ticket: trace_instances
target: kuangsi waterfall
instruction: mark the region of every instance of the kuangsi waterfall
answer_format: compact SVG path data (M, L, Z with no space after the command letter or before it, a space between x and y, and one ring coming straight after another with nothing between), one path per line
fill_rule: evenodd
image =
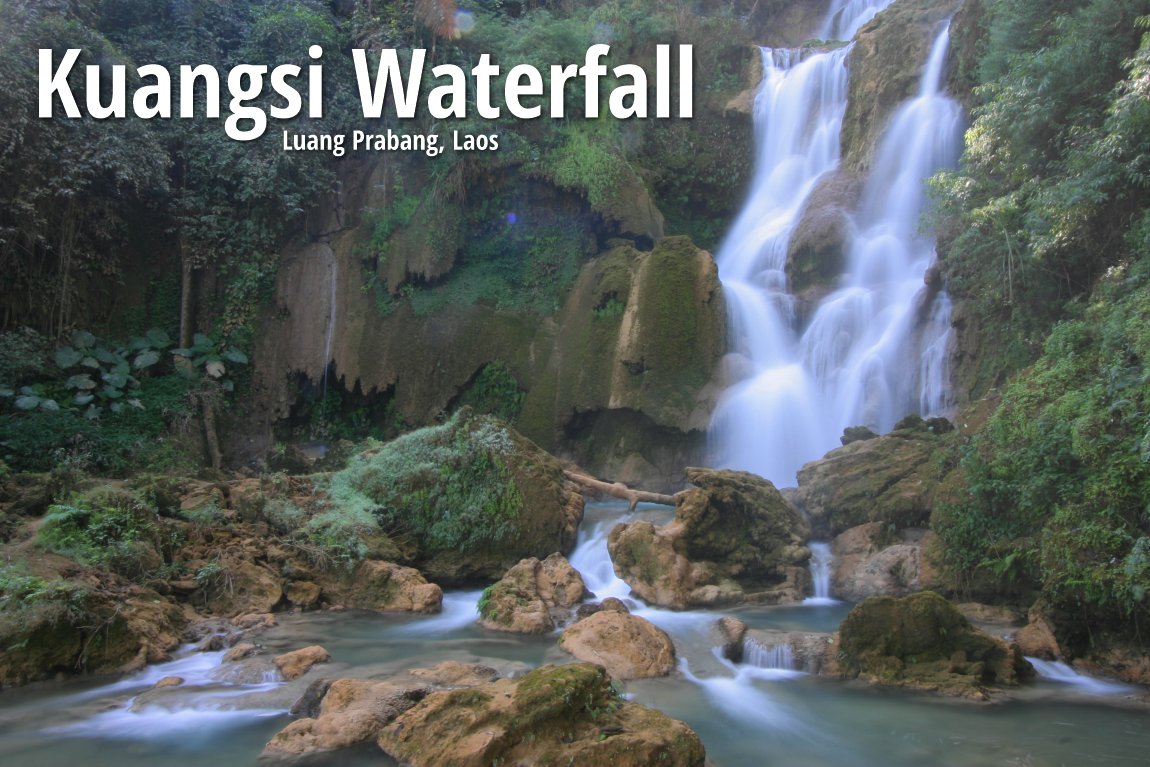
M907 413L938 414L947 408L950 304L945 292L926 286L924 279L935 257L933 238L919 231L926 200L926 178L958 160L963 117L960 107L941 90L949 35L944 28L934 41L917 96L900 107L882 138L860 204L853 217L854 232L846 251L846 269L834 292L821 301L805 328L800 327L794 298L787 290L785 266L789 241L808 197L820 178L838 166L842 119L846 109L849 46L826 52L763 50L764 79L755 103L757 169L750 197L716 257L729 309L733 351L728 371L736 381L724 395L712 419L711 434L716 464L758 473L780 486L791 486L801 465L838 446L843 429L858 424L885 432ZM834 4L827 25L848 35L889 3L845 3Z

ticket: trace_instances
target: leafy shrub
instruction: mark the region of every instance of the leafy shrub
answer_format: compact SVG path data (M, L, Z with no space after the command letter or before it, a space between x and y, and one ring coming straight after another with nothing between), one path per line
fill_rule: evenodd
M18 565L0 566L0 613L9 621L21 621L27 618L28 612L46 609L58 610L63 616L76 617L82 615L88 596L88 591L78 584L58 579L48 579L28 574L24 568Z
M68 503L53 504L49 509L38 534L39 542L48 549L86 565L101 567L132 577L141 575L158 562L150 562L148 555L159 558L152 544L156 536L156 511L139 498L127 492L103 488L87 494L76 496Z

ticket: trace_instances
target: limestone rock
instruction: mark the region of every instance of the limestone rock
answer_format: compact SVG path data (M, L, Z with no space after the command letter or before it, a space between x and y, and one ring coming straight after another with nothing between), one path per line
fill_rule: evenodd
M1048 615L1045 603L1041 601L1029 609L1026 626L1015 633L1014 640L1026 656L1035 657L1045 660L1053 660L1060 659L1064 656L1056 636L1055 629Z
M374 681L354 679L338 679L326 687L314 717L303 718L290 723L266 744L263 756L286 757L345 748L370 741L375 738L383 727L423 698L428 690L424 688L407 688L385 681ZM316 709L313 702L299 707L304 711Z
M718 636L719 644L723 657L737 663L743 661L744 641L748 628L745 622L732 616L724 616L716 621L714 625L715 632Z
M689 727L657 711L618 698L604 669L590 664L544 666L517 680L501 680L465 690L432 693L382 730L378 740L381 749L400 762L415 767L487 767L492 764L527 764L543 767L567 765L611 765L615 767L645 767L654 763L671 767L703 767L705 756L701 742Z
M678 609L743 602L772 603L800 601L805 595L810 577L806 567L810 554L804 543L810 535L806 522L767 480L745 472L687 469L688 477L697 487L677 496L675 519L661 528L645 521L618 524L609 535L608 547L617 573L646 602Z
M200 590L208 594L207 607L214 613L222 615L233 615L249 613L271 613L284 596L281 579L267 568L246 559L234 557L224 563L219 585Z
M566 628L559 641L559 647L580 660L602 665L612 677L623 680L666 676L675 668L675 649L670 637L662 630L642 617L610 611L601 611Z
M185 681L184 677L176 676L168 676L162 678L155 683L154 687L159 689L173 687L177 687L183 685Z
M846 251L854 228L852 213L857 206L862 186L857 176L841 170L829 174L819 181L806 202L789 242L786 263L786 273L790 290L796 294L802 294L814 286L830 287L845 270Z
M852 53L847 112L844 117L842 132L843 167L857 172L870 166L881 133L900 104L915 95L939 23L951 17L961 4L961 0L899 0L858 31Z
M451 688L470 687L491 682L498 678L499 674L494 668L480 664L467 664L452 660L448 660L429 668L423 668L411 669L408 674L429 686L440 688Z
M232 646L224 655L223 662L235 662L246 658L256 653L258 649L254 643L242 642Z
M565 614L569 615L572 608L585 597L587 591L581 576L561 554L554 553L542 561L532 558L521 560L487 591L480 610L481 624L488 628L503 631L533 634L545 633L555 628L557 618Z
M832 544L834 559L831 583L833 595L849 601L860 601L870 596L903 596L921 590L922 530L914 529L892 533L886 524L875 522L851 528L835 538Z
M124 582L115 576L109 576L112 585L92 590L77 614L66 611L60 603L49 603L43 609L32 611L19 621L0 621L0 686L14 686L47 679L57 674L130 672L139 670L147 664L170 660L170 651L178 647L187 618L178 607L164 600L154 591ZM93 641L92 626L100 626L99 642Z
M290 603L297 607L308 609L318 606L322 591L321 586L309 581L293 581L285 588L285 595Z
M274 658L274 664L286 680L290 681L298 678L308 672L315 664L330 662L331 656L324 648L318 645L314 645L280 655Z
M816 539L830 539L851 528L870 522L881 522L896 529L926 526L934 504L942 499L947 489L945 482L950 472L948 463L944 459L951 444L950 437L933 433L920 422L875 439L852 442L804 465L798 473L799 486L794 495L795 502L806 512Z
M954 606L933 592L924 592L904 598L872 597L856 606L839 627L844 676L857 676L874 684L915 688L983 700L987 698L987 686L1009 686L1032 676L1034 672L1017 645L1010 645L973 627Z
M341 602L347 607L385 612L438 613L442 608L442 590L438 585L428 582L418 570L389 562L367 560L361 564L345 593L341 594Z

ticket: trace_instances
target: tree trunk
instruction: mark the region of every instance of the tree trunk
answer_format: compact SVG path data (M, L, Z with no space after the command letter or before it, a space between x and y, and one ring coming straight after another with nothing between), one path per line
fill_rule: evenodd
M194 270L191 261L186 254L181 241L180 247L181 263L180 325L179 330L179 346L186 349L192 347L194 332Z
M675 507L677 495L669 495L633 489L622 483L610 483L587 476L568 471L564 471L566 478L585 489L597 493L618 498L629 501L629 510L634 510L638 503L643 502Z

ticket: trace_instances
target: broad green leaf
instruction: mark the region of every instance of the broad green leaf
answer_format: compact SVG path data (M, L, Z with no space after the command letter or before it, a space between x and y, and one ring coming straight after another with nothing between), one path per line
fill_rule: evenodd
M122 373L110 372L101 376L102 380L110 387L121 389L128 385L128 375Z
M231 362L239 364L248 364L248 356L236 348L232 347L222 353L223 358Z
M116 400L124 397L123 392L117 388L110 386L105 386L100 395L106 399Z
M126 401L126 404L132 407L141 410L146 409L140 399L133 398Z
M190 349L181 347L181 348L174 349L171 353L175 356L189 358L193 356L193 351Z
M164 349L171 345L172 341L166 332L158 328L151 328L146 332L146 336L153 346L159 349Z
M89 406L88 410L85 412L84 417L89 420L94 420L98 418L102 412L102 408L94 404Z
M138 354L133 362L133 367L138 370L149 368L159 362L160 358L160 352L153 349L149 349Z
M102 364L113 365L122 360L122 357L115 354L110 350L104 347L100 347L94 350L93 354Z
M53 399L44 399L40 404L40 409L47 411L59 411L60 408L57 402Z
M12 398L15 394L15 390L8 388L0 388L0 398Z
M99 370L101 366L98 360L91 356L86 356L80 361L80 365L95 370Z
M71 337L72 345L80 349L90 349L95 345L96 339L94 335L90 332L81 330L73 333Z
M193 342L193 349L198 352L202 353L214 350L215 346L214 342L206 335L198 333L194 335Z
M219 360L211 360L206 363L205 367L205 371L210 378L218 379L224 376L227 371L223 362Z
M79 406L83 406L91 404L95 400L95 395L88 393L81 393L76 394L72 401Z
M118 402L113 402L109 407L112 413L118 414L122 412L124 408L124 403Z
M16 408L23 410L32 410L36 408L41 404L42 400L39 396L28 394L17 397L14 403Z
M65 387L69 389L88 390L95 389L97 386L96 382L87 374L78 374L69 377L65 383Z
M60 347L55 354L55 360L57 365L62 369L70 368L80 363L84 356L83 354L72 347Z

